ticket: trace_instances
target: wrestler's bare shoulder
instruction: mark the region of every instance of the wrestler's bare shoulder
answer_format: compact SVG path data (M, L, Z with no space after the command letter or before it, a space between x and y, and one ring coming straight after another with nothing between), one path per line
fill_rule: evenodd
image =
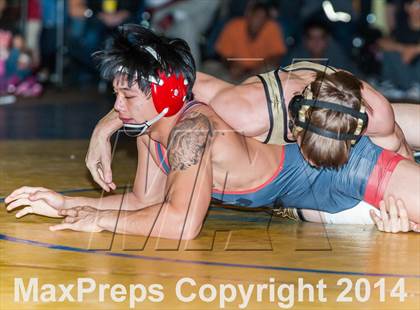
M305 70L287 71L283 71L279 70L278 73L279 76L282 81L288 80L293 81L306 81L306 82L314 80L316 75L316 72L312 70Z
M232 98L238 99L238 96L243 99L252 98L259 95L263 89L263 86L259 78L255 76L252 76L243 81L242 83L233 85L222 90L215 98L216 100ZM254 101L253 99L249 102Z
M188 137L188 139L196 141L200 138L202 142L207 136L207 143L210 144L213 179L215 188L222 188L227 172L229 173L230 180L230 185L234 189L251 188L261 184L261 180L265 180L271 177L281 160L282 147L275 145L266 145L254 139L246 137L236 132L209 107L203 105L190 110L183 116L181 121L177 125L178 129L182 127L189 130L194 129L198 129L197 133L192 132L193 137ZM254 173L243 173L250 170Z
M244 151L247 147L258 148L265 148L264 150L268 152L275 152L271 146L272 145L266 145L252 138L246 137L242 134L234 129L228 124L208 105L201 105L187 111L176 127L185 126L181 124L189 120L193 120L189 126L198 127L193 123L200 123L205 124L204 119L209 123L205 125L211 130L211 142L216 153L222 153L228 150L231 152L235 153ZM192 127L187 129L193 129Z

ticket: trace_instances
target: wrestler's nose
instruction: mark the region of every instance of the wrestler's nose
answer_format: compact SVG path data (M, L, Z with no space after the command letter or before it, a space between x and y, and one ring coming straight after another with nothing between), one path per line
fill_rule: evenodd
M123 101L119 95L117 95L115 100L114 107L115 110L121 112L125 110L125 108L124 99Z

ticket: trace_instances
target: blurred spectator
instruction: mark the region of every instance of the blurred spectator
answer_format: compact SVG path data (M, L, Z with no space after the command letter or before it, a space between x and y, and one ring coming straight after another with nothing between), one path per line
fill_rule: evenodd
M358 74L356 65L354 64L330 35L329 29L325 23L316 20L312 20L305 23L303 40L301 44L292 49L283 63L285 65L291 64L295 58L314 59L325 59L322 64L325 64L352 72L354 74Z
M20 34L14 34L12 41L12 46L9 53L6 63L6 76L15 78L19 80L23 80L29 76L31 72L31 56L29 51L26 46L23 36Z
M250 0L226 0L222 1L215 15L215 18L212 24L211 28L208 29L208 33L206 36L206 41L204 57L209 59L213 59L217 56L216 52L215 47L216 42L221 32L225 26L232 18L237 17L241 17L245 15L246 8Z
M7 94L7 86L6 67L6 63L10 53L10 44L12 37L12 33L9 31L0 29L0 105L14 103L16 100L15 96ZM0 6L0 13L2 8L1 6ZM2 4L0 1L0 5Z
M178 37L187 41L194 57L197 67L200 67L201 62L200 41L201 37L208 28L220 3L220 0L185 0L181 1L177 0L146 0L146 8L152 12L151 24L153 28L160 32L164 32L168 37Z
M69 54L78 66L77 80L82 85L91 80L96 73L94 65L90 55L101 47L101 45L106 44L106 40L112 33L115 28L122 24L131 22L135 23L140 21L139 16L143 1L141 0L68 0L68 10L70 18L69 45Z
M27 19L25 27L25 39L27 48L31 51L33 60L33 66L37 68L40 63L40 49L39 49L41 29L41 5L40 0L27 0Z
M33 60L30 52L27 48L23 36L20 34L15 34L12 39L12 44L9 50L7 45L11 45L6 41L10 41L10 35L4 32L1 35L1 44L2 54L6 56L4 70L2 75L0 75L1 82L0 83L1 87L0 92L3 95L11 94L28 97L38 96L41 93L42 89L41 85L37 82L32 70L33 66Z
M329 28L335 40L343 49L343 51L349 55L352 47L352 42L356 28L357 18L358 17L354 9L354 3L350 0L331 0L327 1L321 0L304 0L300 12L300 17L302 21L317 20L324 22ZM361 1L370 2L367 0L363 0Z
M300 33L302 28L302 20L299 16L304 2L304 0L296 0L292 1L286 0L269 0L271 7L272 16L276 18L280 23L282 27L284 34L285 40L288 46L294 44L301 37Z
M392 6L395 6L395 10L390 10L393 14L389 15L390 19L390 36L380 40L379 43L384 52L383 59L383 67L382 71L384 80L389 82L388 89L393 91L389 96L399 100L399 97L406 97L409 99L420 100L420 0L403 0L399 1L392 1Z
M4 76L6 72L6 62L8 58L10 51L10 44L12 37L12 33L9 31L0 29L0 76Z
M268 6L262 2L258 2L249 7L245 16L236 18L230 21L223 30L216 44L216 50L221 57L225 60L229 58L238 58L238 60L230 61L226 61L231 78L235 80L245 76L269 70L279 65L281 57L286 53L286 48L281 27L275 21L270 18Z

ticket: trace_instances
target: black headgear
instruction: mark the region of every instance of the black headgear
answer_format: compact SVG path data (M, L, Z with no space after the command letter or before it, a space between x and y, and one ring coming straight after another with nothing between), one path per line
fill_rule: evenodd
M294 96L289 105L289 111L291 118L289 122L289 128L292 132L295 130L307 130L328 138L339 140L350 140L353 145L361 138L362 132L366 129L368 122L368 116L363 105L361 107L359 111L334 103L312 99L312 93L308 90L310 94L308 100L302 94ZM340 133L331 131L312 125L306 116L306 112L310 107L323 108L338 112L345 113L357 118L357 127L354 133ZM306 87L303 93L304 95L307 91Z

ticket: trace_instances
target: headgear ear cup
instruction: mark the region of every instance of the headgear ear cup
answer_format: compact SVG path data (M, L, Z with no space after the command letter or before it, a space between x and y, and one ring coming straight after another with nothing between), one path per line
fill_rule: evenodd
M359 139L363 131L367 128L368 119L366 116L365 119L359 117L357 120L357 125L356 129L354 133L355 136L359 136ZM360 115L367 115L365 106L361 105L359 112L362 114ZM350 141L353 146L359 140L357 139L355 139Z
M297 95L292 98L290 103L289 105L290 117L289 124L289 128L292 133L296 130L298 130L298 131L302 129L300 126L296 125L298 120L302 122L305 122L305 114L306 112L309 108L309 106L305 105L305 101L303 96L301 95Z
M151 92L154 105L158 113L160 113L166 109L169 109L164 115L166 118L175 114L184 106L186 100L188 89L188 82L185 78L182 73L176 74L173 72L168 72L166 75L164 71L159 71L157 79L151 76L147 77L151 85ZM160 57L154 48L150 46L144 46L143 48L161 65Z
M184 78L183 74L179 73L178 76L174 73L166 74L163 72L159 72L158 79L159 77L159 83L151 83L151 92L154 105L158 113L160 113L166 108L168 108L168 112L165 114L165 118L171 116L177 113L184 105L186 101L187 97L188 81Z

